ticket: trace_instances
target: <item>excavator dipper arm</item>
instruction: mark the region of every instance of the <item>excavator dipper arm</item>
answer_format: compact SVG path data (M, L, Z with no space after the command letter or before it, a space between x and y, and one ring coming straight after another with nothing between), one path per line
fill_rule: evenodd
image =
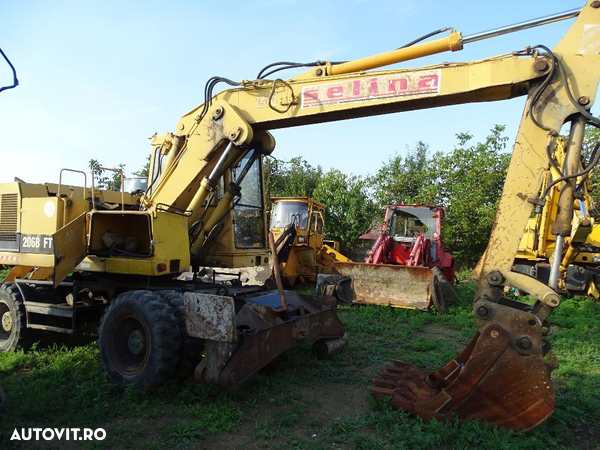
M552 148L564 122L571 121L570 158L578 161L581 154L582 133L578 131L586 120L581 104L588 110L592 103L598 86L600 42L598 38L600 11L588 4L572 28L552 52L555 75L541 83L532 83L511 160L495 223L486 252L478 266L479 280L474 306L478 333L461 354L439 371L424 372L406 363L397 361L382 374L383 379L375 381L377 387L372 389L375 396L392 396L394 405L430 419L452 418L453 413L461 420L478 419L516 430L527 430L535 427L552 414L555 400L550 374L556 366L556 359L548 353L550 345L543 337L548 325L546 319L560 303L560 298L552 289L529 277L511 272L521 233L531 212L532 201L537 198L544 169L549 165L548 150ZM538 302L532 307L501 297L504 285L513 286L536 297ZM568 217L563 221L564 235L569 235L573 201L571 197L563 203L563 210Z

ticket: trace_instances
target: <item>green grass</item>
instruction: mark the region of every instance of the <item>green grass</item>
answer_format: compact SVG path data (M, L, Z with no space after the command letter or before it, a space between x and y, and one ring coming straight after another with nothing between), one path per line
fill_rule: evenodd
M94 344L76 348L58 347L0 355L0 382L7 394L8 403L0 448L11 448L8 438L16 427L104 427L109 435L105 441L87 444L88 449L153 448L236 448L307 449L435 449L475 448L496 449L597 448L600 436L600 304L589 299L577 298L564 300L550 319L556 329L550 339L561 366L553 373L557 399L555 414L535 430L517 435L476 421L460 425L426 421L390 407L389 402L372 400L366 389L384 364L391 358L404 359L422 368L437 368L453 357L471 338L475 330L470 304L475 287L466 283L459 287L460 305L451 305L446 315L374 306L344 307L338 312L351 337L346 348L326 362L313 359L310 344L287 352L237 390L227 392L213 386L173 382L152 392L116 389L104 379ZM23 448L47 448L30 443Z

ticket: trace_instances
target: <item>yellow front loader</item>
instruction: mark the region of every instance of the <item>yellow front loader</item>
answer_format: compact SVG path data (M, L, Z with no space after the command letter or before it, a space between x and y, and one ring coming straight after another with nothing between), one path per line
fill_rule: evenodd
M351 260L339 252L339 242L324 240L325 214L325 205L307 197L272 197L271 201L272 205L270 225L270 230L273 234L275 241L276 252L282 280L285 286L292 287L297 283L316 282L318 274L329 274L335 261L349 262Z
M471 102L489 102L523 96L527 98L490 241L480 264L474 308L478 331L464 351L439 370L424 371L399 360L387 368L372 390L375 395L391 398L391 404L429 420L478 419L516 430L529 430L553 414L555 400L550 371L556 366L543 336L550 330L548 319L561 300L556 291L532 277L512 271L515 254L534 203L544 202L538 193L550 160L547 149L553 149L563 124L571 125L564 164L557 171L562 188L553 233L563 239L571 235L573 210L585 123L600 127L600 121L590 114L600 79L600 1L589 1L580 9L470 36L452 30L447 37L406 46L386 53L339 64L320 62L308 64L309 70L291 79L267 79L264 70L253 80L234 81L213 76L206 85L204 103L182 116L173 133L153 136L149 184L139 203L130 206L124 193L120 201L97 200L96 192L51 190L47 185L8 184L0 199L0 261L12 265L12 281L0 286L1 345L10 350L31 325L52 319L76 322L75 315L98 306L104 309L99 334L100 357L108 377L117 384L151 388L192 370L198 379L228 387L241 383L279 354L300 343L318 340L324 357L344 340L344 328L331 307L335 300L288 293L266 292L207 291L199 281L202 266L265 265L267 235L262 184L262 157L273 152L276 143L269 131L274 129ZM528 27L573 17L578 19L554 49L536 46L473 62L437 64L425 67L372 70L444 51L457 51L468 43ZM505 286L514 286L538 299L533 307L502 297ZM190 265L197 275L191 280L177 279ZM226 83L232 87L213 96L216 83ZM264 69L277 71L291 66L284 63ZM26 196L30 188L39 194Z

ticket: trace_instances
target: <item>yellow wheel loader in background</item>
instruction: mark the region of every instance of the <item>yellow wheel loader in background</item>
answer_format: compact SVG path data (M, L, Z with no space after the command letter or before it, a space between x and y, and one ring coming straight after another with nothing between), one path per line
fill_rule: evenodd
M270 225L270 229L274 236L277 256L282 280L285 286L292 287L297 283L316 282L317 275L330 273L334 261L347 262L351 260L339 252L339 242L324 240L325 214L325 205L309 198L303 197L271 197L272 207Z
M550 372L556 367L543 337L550 328L547 320L562 300L554 290L534 278L512 271L515 255L534 202L540 202L539 189L550 160L546 150L553 147L564 123L571 124L564 166L557 169L562 186L553 233L562 238L570 235L585 122L599 126L600 121L590 114L600 79L600 1L589 1L584 8L466 37L453 30L444 38L409 45L393 51L345 63L314 62L307 71L288 80L266 79L267 71L291 67L287 63L267 67L255 79L238 82L213 76L206 85L204 103L182 116L172 133L153 136L149 184L139 203L130 204L124 192L117 201L101 200L93 187L71 190L18 182L2 185L0 193L0 262L14 266L0 292L3 349L10 350L32 326L72 332L81 314L104 310L99 332L100 359L109 379L122 386L155 387L169 379L195 371L196 379L229 387L241 383L282 352L304 342L318 340L324 357L344 339L344 328L331 307L336 299L286 293L287 301L277 292L219 291L196 281L177 279L189 266L197 274L203 266L230 267L265 264L267 235L262 186L262 158L273 151L276 143L268 130L470 102L493 101L528 96L489 245L480 265L474 308L478 332L466 348L441 369L423 371L407 363L395 360L371 390L377 396L390 397L393 405L429 420L478 419L506 428L528 431L553 413L555 401ZM579 17L554 50L537 46L473 62L439 64L418 68L372 69L445 51L456 51L471 42L529 27L572 17ZM514 286L538 299L533 307L503 297L504 286ZM233 87L213 95L215 85L221 81Z

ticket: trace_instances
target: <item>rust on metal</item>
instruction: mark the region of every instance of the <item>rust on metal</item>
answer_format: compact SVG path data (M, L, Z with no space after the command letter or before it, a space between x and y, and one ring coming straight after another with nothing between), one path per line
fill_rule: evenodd
M237 338L235 311L234 301L232 297L221 296L202 293L186 292L183 296L185 308L185 319L187 332L190 336L202 339L224 342L236 342Z
M285 291L289 309L283 310L280 303L279 295L276 291L244 299L246 303L236 316L239 344L234 351L228 350L229 358L218 376L218 384L225 388L231 388L243 382L283 352L305 342L321 340L335 340L327 344L327 352L340 349L346 341L344 327L333 309L325 305L322 298L302 295L291 291ZM203 373L207 363L203 361L197 368L196 373Z
M381 373L382 378L373 380L375 387L369 388L376 397L391 397L394 406L421 416L426 420L454 420L455 415L461 421L476 419L487 421L503 428L524 431L534 428L551 415L555 404L555 396L550 377L551 372L556 366L555 360L546 351L542 336L542 326L531 312L515 309L510 300L502 299L504 304L481 301L476 306L476 311L486 309L485 318L477 318L479 332L460 354L438 371L423 371L406 362L396 360Z
M283 309L287 310L288 308L283 287L282 282L281 276L279 268L279 264L273 233L269 232L268 236L273 265L273 274L280 297Z
M318 359L323 360L328 358L334 353L338 351L344 347L347 343L348 339L348 335L346 332L342 338L334 339L321 339L317 341L313 344L313 351L316 355Z
M430 306L430 280L432 276L431 270L426 267L413 267L383 264L351 263L334 262L334 271L344 276L350 277L353 281L356 298L354 303L366 303L387 305L425 310Z

